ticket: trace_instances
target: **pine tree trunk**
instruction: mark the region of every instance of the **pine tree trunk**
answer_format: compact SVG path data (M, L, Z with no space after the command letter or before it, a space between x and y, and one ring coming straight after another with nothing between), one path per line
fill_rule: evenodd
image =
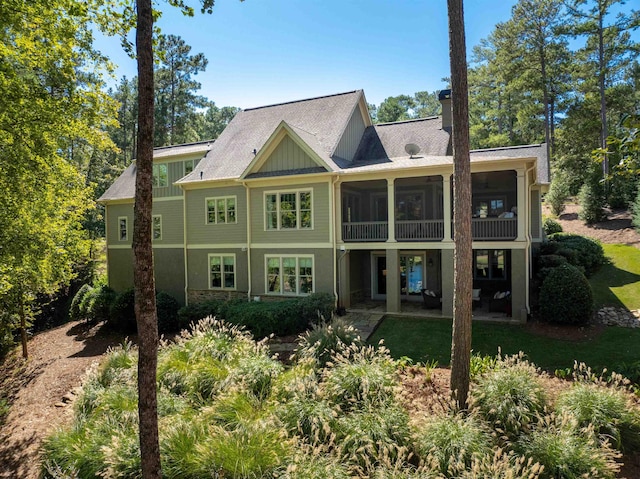
M471 185L471 179L469 145L468 89L463 4L463 0L448 0L449 32L453 116L454 208L454 288L453 327L451 357L451 391L459 409L463 410L467 408L467 402L470 378L472 286Z
M607 145L606 141L608 135L607 116L605 90L605 71L604 48L604 28L603 24L605 12L605 7L604 2L600 2L600 5L598 19L598 64L599 71L598 80L599 84L600 104L601 127L600 144L601 148L606 149ZM603 169L603 178L608 174L608 160L606 155L604 155L602 167Z
M133 238L134 264L135 309L138 331L139 354L138 363L138 396L139 430L142 476L146 479L160 479L161 475L158 429L156 382L158 336L155 296L155 287L151 238L152 184L154 110L153 55L152 37L153 21L151 0L137 0L137 18L136 43L138 67L138 121L137 164Z

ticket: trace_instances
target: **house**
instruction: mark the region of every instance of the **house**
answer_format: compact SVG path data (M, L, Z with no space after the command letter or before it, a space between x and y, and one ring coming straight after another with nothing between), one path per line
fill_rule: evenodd
M362 90L239 111L217 140L154 149L153 243L157 289L170 293L183 303L213 298L243 298L269 300L318 292L332 293L343 308L367 299L384 300L387 312L400 312L407 301L422 301L421 290L441 292L442 315L451 316L453 292L452 160L450 91L440 92L444 116L377 125L372 125ZM474 285L485 296L510 290L514 318L525 319L529 309L529 285L532 274L532 253L542 240L541 195L549 186L545 144L471 151L473 217ZM106 208L109 284L117 291L133 286L131 238L136 165L134 161L100 199Z

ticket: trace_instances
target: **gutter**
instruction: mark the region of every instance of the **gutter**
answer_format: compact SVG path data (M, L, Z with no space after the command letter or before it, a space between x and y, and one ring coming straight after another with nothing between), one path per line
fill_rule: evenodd
M525 235L526 245L525 249L527 257L527 270L525 285L525 295L527 314L531 314L530 301L530 281L533 272L532 267L532 247L531 226L530 222L531 218L531 188L535 182L533 181L527 185L527 194L525 199L527 216L528 220L525 225ZM530 172L537 168L535 162L534 165L528 169L525 170L525 177L528 182Z
M330 198L331 202L332 220L330 224L333 231L332 238L333 248L332 246L333 254L333 270L334 302L334 310L337 310L339 303L339 294L337 285L338 277L338 272L337 243L337 237L338 233L341 229L336 228L337 215L336 208L336 185L341 176L338 173L331 183L331 194Z
M188 298L188 276L187 235L187 214L186 197L186 193L182 185L178 185L182 191L183 201L183 244L184 266L184 281L185 285L184 287L185 305L189 305Z

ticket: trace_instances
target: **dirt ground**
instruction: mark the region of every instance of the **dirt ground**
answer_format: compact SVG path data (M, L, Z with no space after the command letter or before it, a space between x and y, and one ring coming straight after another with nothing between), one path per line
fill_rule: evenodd
M71 322L57 328L38 334L29 341L30 359L26 362L18 355L10 355L0 367L0 388L15 392L15 397L8 416L0 431L0 478L36 479L39 473L38 452L43 439L55 428L67 422L72 416L71 400L75 389L79 387L87 369L105 353L110 346L120 344L121 337L102 331L101 327L78 322Z

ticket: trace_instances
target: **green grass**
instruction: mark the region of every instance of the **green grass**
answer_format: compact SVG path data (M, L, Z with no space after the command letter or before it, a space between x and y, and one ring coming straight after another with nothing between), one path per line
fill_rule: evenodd
M534 335L523 326L473 322L472 347L474 353L495 356L500 347L503 354L513 354L522 351L538 366L551 371L562 368L572 368L575 359L595 368L606 367L610 369L625 363L630 363L640 360L640 330L613 327L607 328L598 338L582 341L572 341L560 340ZM417 361L437 360L439 365L448 366L450 362L451 340L451 320L401 317L386 317L368 342L375 345L382 338L394 358L407 356Z
M605 306L611 306L624 307L628 309L640 309L640 249L631 246L614 244L603 244L605 255L612 261L602 267L589 280L592 288L596 309Z

